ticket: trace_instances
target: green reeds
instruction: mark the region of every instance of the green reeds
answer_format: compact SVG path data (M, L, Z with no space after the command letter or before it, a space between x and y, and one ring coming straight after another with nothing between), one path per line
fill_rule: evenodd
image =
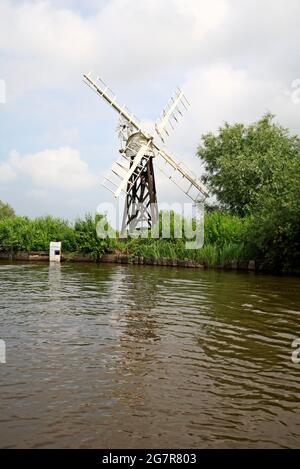
M83 219L77 219L73 225L65 220L49 216L41 217L31 220L26 217L5 218L0 220L0 250L13 253L19 251L48 251L50 242L55 240L62 241L62 248L64 252L82 252L90 254L96 261L105 252L114 250L124 252L131 256L154 258L190 259L210 267L219 264L223 265L234 260L243 260L245 256L245 250L243 240L246 224L242 219L218 212L214 212L205 215L205 228L204 245L198 249L186 249L186 238L175 238L174 233L174 221L176 217L171 213L170 221L171 230L169 238L152 239L148 237L129 238L122 241L115 239L102 239L98 237L96 229L97 223L101 219L101 215L94 216L88 213ZM160 214L160 224L163 218Z

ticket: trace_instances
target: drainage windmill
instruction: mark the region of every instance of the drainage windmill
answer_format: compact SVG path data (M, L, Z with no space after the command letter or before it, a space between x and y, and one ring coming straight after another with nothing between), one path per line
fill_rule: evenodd
M161 171L196 203L200 202L209 195L206 189L199 179L192 174L183 164L177 162L158 145L153 137L143 130L139 121L126 107L118 104L115 95L101 79L90 72L84 75L84 81L119 114L119 120L120 156L113 164L102 185L112 192L117 199L123 192L126 196L122 227L122 232L150 228L158 219L157 195L155 181L153 159ZM168 102L155 126L155 130L157 135L163 143L180 117L187 108L189 104L182 91L178 89Z

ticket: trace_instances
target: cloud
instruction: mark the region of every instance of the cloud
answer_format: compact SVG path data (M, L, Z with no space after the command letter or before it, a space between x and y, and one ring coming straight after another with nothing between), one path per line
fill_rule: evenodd
M28 55L29 51L36 58L45 56L49 59L67 60L71 64L76 62L91 50L92 42L92 33L89 29L85 20L77 13L67 9L57 9L52 7L50 1L32 2L28 2L17 5L10 1L6 0L1 0L1 14L2 18L8 20L1 23L1 48L5 48L10 53L16 52L19 55ZM15 33L11 34L12 28Z
M299 26L300 0L264 0L163 0L0 0L0 79L5 79L7 87L7 102L1 109L0 138L4 142L0 175L1 182L12 181L4 189L11 187L11 195L17 207L23 203L21 179L32 196L31 210L41 191L69 190L82 187L91 188L83 202L86 210L100 197L109 199L110 195L95 188L95 178L86 165L99 169L99 174L107 171L116 156L117 144L113 130L117 116L102 103L82 84L81 75L93 68L117 93L121 103L125 102L148 125L156 118L177 85L182 86L192 105L166 144L175 159L186 162L198 175L203 171L195 152L203 132L214 131L226 120L230 122L241 121L247 123L255 120L268 110L275 113L279 122L295 132L300 132L300 104L292 101L292 82L300 77L299 59L300 30ZM157 174L158 191L162 198L176 198L180 192ZM5 160L10 148L19 148L21 152ZM36 214L46 205L47 198L44 193L43 202L36 206ZM70 213L66 202L60 198L66 214ZM58 148L37 153L35 148ZM66 161L70 178L60 163ZM60 154L53 164L50 155Z
M250 67L253 73L266 76L272 72L286 78L289 73L297 74L297 45L300 39L298 23L300 12L299 0L290 0L288 6L285 0L270 1L244 0L238 3L233 0L149 0L111 0L106 2L83 2L24 1L0 0L0 49L5 53L2 62L12 94L19 93L41 86L62 86L92 68L109 80L113 79L116 83L143 80L159 76L163 73L183 73L186 68L222 61L240 66ZM93 14L85 14L84 3L88 12L91 5Z
M9 163L5 162L4 163L0 163L0 182L6 183L4 182L10 182L16 179L16 174L14 170L12 168Z
M61 7L49 1L26 1L15 3L11 0L1 0L0 9L1 26L0 31L0 48L4 53L4 57L1 61L9 87L10 98L19 96L38 87L58 87L79 80L82 73L93 68L109 79L114 76L118 82L122 82L139 78L149 79L149 72L156 74L171 67L190 63L194 58L200 45L204 43L207 36L217 29L227 15L228 7L228 0L188 0L169 0L165 2L158 0L145 0L138 2L131 0L112 0L98 7L98 11L92 15L85 16L78 10L67 8L64 2Z
M89 21L81 17L80 13L67 9L54 7L50 1L28 1L17 4L8 0L1 0L0 7L0 50L3 54L0 64L8 84L8 99L14 99L38 87L59 87L66 84L68 80L74 79L74 74L80 76L80 69L85 69L88 63L92 63L96 48L94 31L90 26Z
M191 104L183 119L176 127L175 131L171 133L167 143L169 147L179 154L181 159L190 163L195 171L200 172L201 168L198 160L195 156L196 149L200 142L202 134L210 131L214 132L227 121L232 124L238 122L250 123L256 120L269 110L283 117L297 111L289 96L286 96L285 89L280 81L273 77L266 79L254 77L246 69L237 69L225 64L212 65L194 68L187 76L183 89Z
M90 172L86 163L82 160L78 151L68 147L63 147L56 149L47 149L37 153L22 156L15 151L11 152L8 162L3 164L3 181L7 175L9 180L12 180L12 176L20 178L30 179L33 186L44 190L75 191L92 187L97 183L97 178ZM35 191L33 194L40 193Z

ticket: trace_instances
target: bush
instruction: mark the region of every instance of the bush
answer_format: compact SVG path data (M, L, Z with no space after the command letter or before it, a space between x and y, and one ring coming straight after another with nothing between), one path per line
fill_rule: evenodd
M264 262L264 267L270 270L294 273L300 273L300 207L299 203L300 197L300 168L296 169L292 175L290 175L288 191L282 193L282 197L278 199L269 196L265 201L262 207L253 216L246 239L249 249L254 257L260 258Z
M10 218L15 217L15 213L13 209L9 204L5 203L0 200L0 220L6 218Z
M76 251L90 254L94 260L98 260L102 256L105 251L113 246L113 240L107 239L109 238L103 239L99 238L96 231L97 223L102 219L101 215L92 216L91 214L87 214L84 219L77 219L74 226L75 243L76 247Z
M108 247L112 246L113 241L106 239L98 239L96 231L96 224L102 216L98 215L95 217L89 214L83 219L78 219L73 227L69 222L51 216L41 217L31 220L26 217L19 217L0 219L0 250L8 252L13 252L24 251L28 252L37 251L48 251L50 241L62 241L62 249L66 252L84 252L90 254L94 259L98 259Z
M248 228L249 222L249 218L243 218L220 211L214 211L205 215L205 221L204 228L205 236L204 240L205 244L215 244L219 247L229 243L232 244L236 244L243 243L244 238Z

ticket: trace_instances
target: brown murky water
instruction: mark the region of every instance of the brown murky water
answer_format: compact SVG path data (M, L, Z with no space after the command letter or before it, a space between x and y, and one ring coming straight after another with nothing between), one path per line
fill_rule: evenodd
M6 341L8 363L0 365L0 447L103 447L107 448L174 447L300 447L300 365L291 363L292 341L300 335L300 279L248 274L137 266L100 265L84 264L51 266L38 264L0 264L0 338Z

